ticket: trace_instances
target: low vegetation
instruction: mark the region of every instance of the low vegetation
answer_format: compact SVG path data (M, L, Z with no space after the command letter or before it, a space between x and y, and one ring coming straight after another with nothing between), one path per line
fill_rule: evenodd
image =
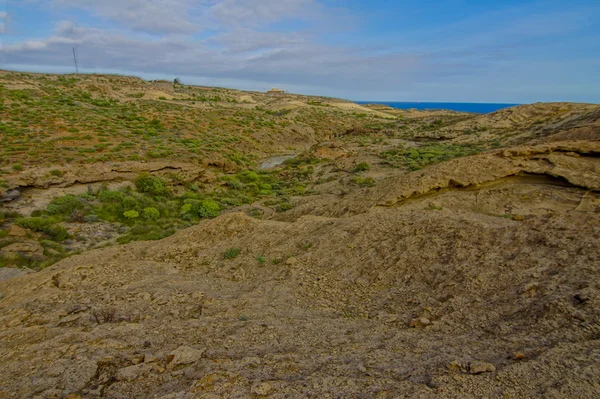
M473 155L481 152L482 148L475 145L447 144L425 144L418 147L413 147L409 148L401 147L380 153L379 156L384 159L384 162L395 167L406 167L412 171L421 169L429 165L449 160L455 158Z

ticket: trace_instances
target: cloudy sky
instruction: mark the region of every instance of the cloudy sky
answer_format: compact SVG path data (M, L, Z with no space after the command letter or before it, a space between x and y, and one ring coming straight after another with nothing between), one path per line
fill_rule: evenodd
M82 71L131 74L148 78L181 78L184 83L262 90L275 86L295 92L327 95L357 100L510 102L563 101L600 102L600 0L537 0L176 0L0 0L0 32L2 36L0 68L52 72L70 72L74 70L71 48L77 46Z

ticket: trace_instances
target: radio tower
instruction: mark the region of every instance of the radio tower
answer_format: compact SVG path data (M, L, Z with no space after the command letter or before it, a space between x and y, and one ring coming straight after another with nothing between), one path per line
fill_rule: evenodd
M78 68L77 56L77 52L75 47L72 48L74 60L76 70L76 74L78 74L79 73Z

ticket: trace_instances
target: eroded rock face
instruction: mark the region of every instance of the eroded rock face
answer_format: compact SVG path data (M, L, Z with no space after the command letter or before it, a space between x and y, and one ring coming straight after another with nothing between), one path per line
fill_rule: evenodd
M5 202L10 202L14 200L19 198L21 194L19 190L13 189L5 192L1 192L0 195L0 203Z
M212 179L214 175L201 165L174 161L140 162L129 161L120 163L108 163L73 165L61 167L61 174L57 176L50 173L56 167L40 167L29 169L17 174L10 175L5 178L10 188L25 187L33 188L67 187L77 184L85 184L89 183L119 181L127 180L132 181L141 173L150 173L160 175L168 178L169 174L177 175L179 182L184 182L202 181L206 179ZM9 190L6 196L12 191L18 190Z
M584 190L600 191L600 141L583 142L560 142L529 147L515 147L462 158L455 159L428 167L422 170L406 174L399 174L381 181L374 187L355 191L340 198L319 197L299 200L298 207L276 217L282 220L293 220L303 215L330 216L336 217L352 215L365 212L378 207L385 208L402 205L409 201L448 190L465 189L477 189L505 183L512 184L508 179L514 178L517 185L523 183L520 179L543 177L547 179L544 185L568 186ZM587 199L594 201L594 194ZM467 203L472 204L476 201L470 199Z

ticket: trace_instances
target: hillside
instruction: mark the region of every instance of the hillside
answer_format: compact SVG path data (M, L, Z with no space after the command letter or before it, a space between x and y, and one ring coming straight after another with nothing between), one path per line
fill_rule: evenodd
M361 398L595 398L600 396L600 245L600 105L563 103L526 105L483 115L438 111L409 112L355 104L342 100L288 94L281 96L216 88L185 86L118 76L60 76L2 72L0 237L0 398Z

